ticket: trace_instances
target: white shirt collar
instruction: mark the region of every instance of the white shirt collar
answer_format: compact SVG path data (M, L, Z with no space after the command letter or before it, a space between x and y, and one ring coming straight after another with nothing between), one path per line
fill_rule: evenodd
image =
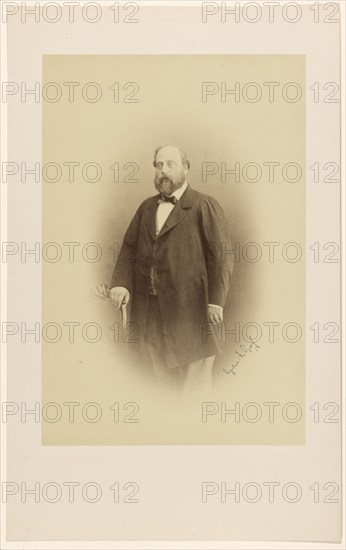
M185 181L185 182L182 187L181 187L174 192L173 191L172 196L174 196L179 200L185 191L188 185L187 181Z

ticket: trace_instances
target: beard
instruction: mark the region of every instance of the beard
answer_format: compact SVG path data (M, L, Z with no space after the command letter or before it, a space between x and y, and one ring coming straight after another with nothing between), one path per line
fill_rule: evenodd
M181 176L177 178L173 178L166 176L155 176L154 181L154 185L157 191L166 195L170 195L173 193L183 185L185 181L185 178L182 173Z

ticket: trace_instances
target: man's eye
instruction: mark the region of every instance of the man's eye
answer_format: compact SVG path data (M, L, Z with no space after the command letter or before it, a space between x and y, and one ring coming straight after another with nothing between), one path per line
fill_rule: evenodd
M163 163L156 163L156 168L161 169L162 169L163 165Z

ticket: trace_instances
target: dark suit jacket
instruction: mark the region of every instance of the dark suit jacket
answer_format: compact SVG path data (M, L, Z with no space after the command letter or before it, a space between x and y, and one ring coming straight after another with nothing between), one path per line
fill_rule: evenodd
M181 366L201 358L213 355L220 350L218 327L212 328L208 326L207 309L208 303L224 306L230 285L230 280L233 268L233 255L227 252L231 247L228 224L221 207L215 199L192 189L189 185L186 190L169 215L158 236L155 231L158 195L149 198L140 205L126 232L118 260L109 287L124 286L131 292L131 321L137 324L140 344L144 341L151 267L153 264L156 274L156 283L164 331L167 363L170 367Z

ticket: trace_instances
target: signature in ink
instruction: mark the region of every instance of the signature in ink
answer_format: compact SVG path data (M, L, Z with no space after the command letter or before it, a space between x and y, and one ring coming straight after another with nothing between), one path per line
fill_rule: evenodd
M239 357L237 361L232 364L230 369L225 369L224 367L223 371L228 374L232 373L233 375L237 375L236 374L235 370L241 361L246 355L246 354L251 353L254 351L258 351L260 347L250 336L249 339L250 341L248 345L240 345L240 350L242 351L235 350L235 354Z

